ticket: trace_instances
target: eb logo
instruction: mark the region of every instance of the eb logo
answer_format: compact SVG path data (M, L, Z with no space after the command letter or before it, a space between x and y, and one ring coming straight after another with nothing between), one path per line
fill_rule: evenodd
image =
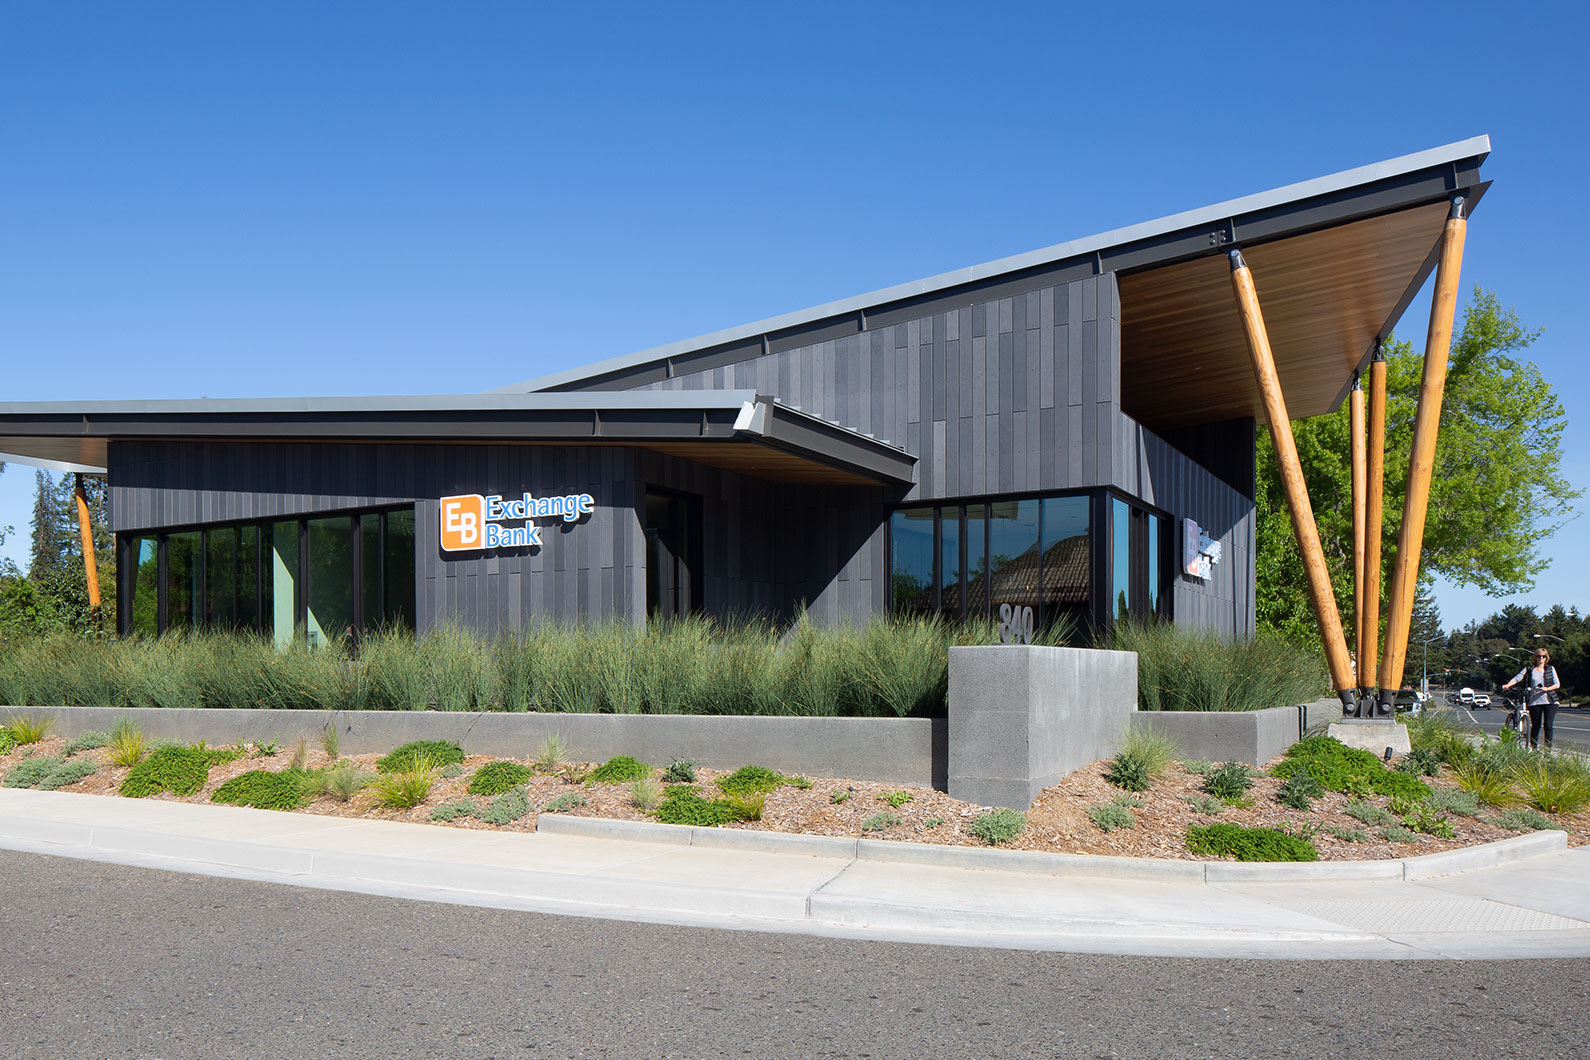
M483 495L472 494L440 498L440 540L442 549L446 551L465 551L478 550L484 547L485 501Z

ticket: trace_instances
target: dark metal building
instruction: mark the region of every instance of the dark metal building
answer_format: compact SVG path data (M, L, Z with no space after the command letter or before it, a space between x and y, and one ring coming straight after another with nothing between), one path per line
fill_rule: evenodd
M1241 635L1254 629L1254 442L1263 414L1228 276L1227 251L1240 245L1260 285L1288 408L1299 418L1333 410L1429 274L1452 194L1479 200L1488 139L1480 138L978 266L482 394L393 398L0 404L0 451L25 462L108 476L118 551L120 621L125 631L241 626L323 639L387 623L513 630L541 620L590 621L688 613L788 617L804 605L819 621L861 620L894 609L995 615L1018 637L1063 616L1101 626L1126 613Z

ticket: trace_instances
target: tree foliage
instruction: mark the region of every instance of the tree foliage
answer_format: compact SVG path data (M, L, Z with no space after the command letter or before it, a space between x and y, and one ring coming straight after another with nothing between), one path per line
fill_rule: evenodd
M107 488L102 479L85 480L101 599L99 611L90 608L77 512L73 476L36 471L36 490L30 538L29 569L25 575L13 566L0 573L0 636L31 636L60 630L84 634L112 631L116 612L114 539L107 519Z
M1490 292L1476 287L1452 346L1421 558L1421 580L1437 572L1457 584L1474 585L1493 593L1527 591L1543 567L1538 545L1570 517L1573 500L1580 495L1562 475L1564 407L1538 367L1521 355L1538 336ZM1267 430L1260 430L1256 489L1257 613L1258 627L1302 644L1317 643L1318 630ZM1349 410L1346 402L1335 412L1291 424L1343 623L1351 638L1353 607L1353 558ZM1381 551L1383 604L1396 554L1408 478L1408 465L1423 359L1410 343L1390 339L1384 347L1387 363L1386 463Z

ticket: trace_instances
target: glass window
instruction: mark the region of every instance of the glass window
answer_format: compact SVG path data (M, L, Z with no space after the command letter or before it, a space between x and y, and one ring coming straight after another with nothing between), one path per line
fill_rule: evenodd
M985 618L989 611L989 591L987 534L988 504L967 505L966 512L966 576L967 618Z
M702 526L702 503L699 496L647 491L645 498L646 522L644 528L647 551L647 607L649 616L665 618L700 613L703 607L701 574Z
M202 535L197 530L167 535L167 557L165 631L194 629L201 616L195 608L202 604L201 561Z
M360 575L360 614L361 632L378 627L381 615L382 564L381 535L381 516L375 512L358 516Z
M1164 616L1166 602L1162 583L1163 571L1162 557L1163 545L1162 525L1159 516L1148 512L1146 521L1147 529L1146 551L1147 569L1146 587L1148 596L1147 605L1149 614L1158 617Z
M1111 498L1111 566L1112 578L1111 615L1118 620L1131 615L1132 588L1131 569L1131 508L1123 500Z
M412 630L416 627L415 604L415 518L413 509L386 513L383 543L383 601L382 624L389 627L400 627Z
M265 566L262 579L262 627L270 631L277 647L292 643L296 624L299 571L299 524L295 521L270 524L262 528Z
M260 630L259 587L259 527L250 525L237 528L236 563L236 624L239 629Z
M1042 588L1043 620L1047 625L1064 613L1085 624L1089 618L1091 567L1090 498L1085 496L1046 498L1043 502L1043 537Z
M958 505L941 509L939 560L940 610L947 619L959 620L963 601L963 592L961 576L961 513Z
M897 510L891 517L892 580L892 597L894 610L901 613L912 612L926 613L934 610L934 533L935 509L930 507Z
M353 626L353 522L347 515L308 520L307 587L306 635L311 645L321 645L347 637Z
M131 633L151 636L158 635L159 571L159 543L156 537L139 537L133 539L129 554L136 566L130 580L131 594L128 609Z
M1039 603L1040 503L1035 499L1017 501L1002 501L989 504L988 539L992 589L991 602L996 613L1001 605L1035 606Z
M205 531L206 560L205 623L207 628L229 630L237 626L238 552L238 528L228 527Z

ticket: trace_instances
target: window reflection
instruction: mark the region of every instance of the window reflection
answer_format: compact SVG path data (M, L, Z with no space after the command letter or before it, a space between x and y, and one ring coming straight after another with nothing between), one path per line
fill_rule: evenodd
M914 508L895 511L891 518L891 543L893 559L892 584L892 600L896 612L928 613L934 610L934 536L935 508Z

